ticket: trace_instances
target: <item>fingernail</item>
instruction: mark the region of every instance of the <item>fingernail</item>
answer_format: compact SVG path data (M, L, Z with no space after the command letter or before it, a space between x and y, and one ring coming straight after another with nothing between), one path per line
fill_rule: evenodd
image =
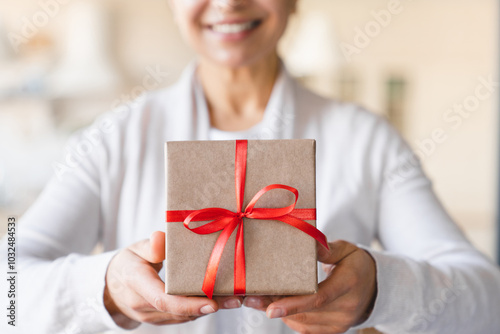
M244 304L246 307L257 308L261 306L261 302L259 298L251 297L246 297L244 300Z
M279 318L283 317L283 311L280 309L275 308L267 311L266 314L269 319Z
M230 300L226 300L223 305L225 309L233 309L241 307L241 301L238 299L228 299Z
M215 312L215 310L212 306L208 305L204 306L200 309L200 311L203 315L204 314L210 314Z

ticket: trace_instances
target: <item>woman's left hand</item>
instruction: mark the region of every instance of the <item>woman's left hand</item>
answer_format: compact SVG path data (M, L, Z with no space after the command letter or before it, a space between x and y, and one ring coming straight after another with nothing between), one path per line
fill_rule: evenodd
M283 322L292 329L301 333L344 333L350 328L359 324L367 319L373 307L377 292L376 275L376 267L373 258L365 251L346 241L336 241L329 244L329 251L322 247L318 247L318 260L323 263L323 269L328 273L328 277L319 284L318 292L313 295L285 297L246 297L244 305L265 311L269 318L282 318Z

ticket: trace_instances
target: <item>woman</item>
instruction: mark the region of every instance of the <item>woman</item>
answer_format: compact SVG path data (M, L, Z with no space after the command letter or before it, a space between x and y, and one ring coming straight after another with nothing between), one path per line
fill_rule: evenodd
M24 215L19 241L22 280L19 285L21 314L18 321L22 332L53 333L92 333L125 328L140 333L338 333L374 326L387 333L497 333L500 328L500 271L471 245L443 209L407 145L385 121L355 106L321 98L299 86L288 74L277 55L276 47L296 6L296 0L171 0L170 4L182 34L199 56L173 87L150 94L130 112L112 113L75 139L69 150L91 137L95 146L75 166L50 183L34 206ZM318 226L332 242L330 251L319 250L318 256L328 274L315 295L280 298L256 297L229 297L214 299L166 295L159 274L165 255L162 229L164 202L163 142L171 140L226 140L239 138L262 139L311 138L317 139L317 196ZM98 241L103 243L106 252L98 255L88 255ZM381 252L367 248L377 238L387 251Z

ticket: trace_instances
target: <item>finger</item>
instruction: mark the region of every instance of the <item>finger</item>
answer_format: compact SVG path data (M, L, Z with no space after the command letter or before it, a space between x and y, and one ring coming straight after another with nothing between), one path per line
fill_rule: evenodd
M249 297L245 297L243 304L247 307L256 309L262 311L266 311L267 307L272 303L275 301L285 298L284 296L247 296Z
M189 316L180 316L158 311L158 310L142 297L130 289L129 292L122 297L123 298L119 303L121 307L123 314L132 319L142 322L151 323L151 324L169 322L182 322L191 321L196 319L199 317Z
M153 259L152 263L157 263L161 262L166 259L165 258L165 232L159 231L154 231L150 237L150 248L151 254L154 259Z
M242 305L243 299L242 297L232 296L229 296L225 297L214 297L214 299L217 303L219 305L219 309L231 309L240 308Z
M163 326L168 325L181 324L192 321L194 320L165 320L167 321L163 321L152 323L150 324L157 326Z
M220 308L217 302L211 299L204 297L193 297L177 296L165 294L161 298L156 301L156 306L160 311L169 313L174 315L189 316L201 316L209 314L214 313Z
M284 317L299 313L314 311L319 311L349 291L350 285L345 282L346 278L342 277L342 275L335 275L335 269L328 278L319 284L318 291L317 293L311 295L287 297L272 303L266 310L266 314L270 319Z
M302 333L316 333L321 334L325 333L334 334L339 334L344 333L349 330L350 326L345 326L336 324L330 325L306 324L292 320L287 318L283 318L282 321L290 328L295 331Z
M164 232L156 231L151 235L150 239L145 239L134 244L129 247L129 249L140 257L151 263L158 263L162 262L165 258L165 236Z
M318 261L323 263L330 264L336 264L338 263L351 254L359 249L358 247L352 244L342 240L337 240L337 241L329 243L329 251L323 247L317 247Z
M250 297L245 297L243 304L247 307L262 311L266 310L268 305L272 303L272 302L271 298L262 296L248 296Z
M127 284L133 290L142 297L155 308L159 311L176 315L191 316L200 316L206 314L214 313L218 308L218 304L213 300L202 297L185 297L169 295L165 293L165 285L158 275L155 269L149 265L145 264L136 268L135 273L129 276Z
M173 315L171 314L156 311L154 312L136 312L131 315L142 323L157 324L165 323L182 322L186 322L195 320L200 317L193 317Z
M345 326L351 326L356 322L357 318L357 313L347 311L343 306L339 305L328 311L298 313L293 315L288 316L282 319L286 319L310 325L322 325L327 326L333 324Z

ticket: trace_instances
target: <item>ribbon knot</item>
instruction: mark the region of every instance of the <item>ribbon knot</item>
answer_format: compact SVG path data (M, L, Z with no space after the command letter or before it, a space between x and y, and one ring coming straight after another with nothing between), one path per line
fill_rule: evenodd
M234 295L245 295L246 283L244 241L244 229L243 218L267 220L279 220L296 228L311 236L327 249L329 249L325 235L304 220L316 220L316 209L295 209L298 198L298 190L287 185L275 184L269 185L260 190L252 199L242 212L242 208L245 185L246 173L247 147L247 140L236 140L235 167L235 184L237 208L236 212L221 208L208 208L197 210L170 210L166 212L166 222L183 222L185 227L196 234L209 234L222 231L217 240L209 260L203 284L202 290L208 297L212 299L218 267L226 244L233 231L237 228L234 264ZM265 193L275 189L283 189L289 191L295 195L295 200L291 205L281 208L254 208L257 202ZM211 221L196 228L190 228L189 223L193 221Z

